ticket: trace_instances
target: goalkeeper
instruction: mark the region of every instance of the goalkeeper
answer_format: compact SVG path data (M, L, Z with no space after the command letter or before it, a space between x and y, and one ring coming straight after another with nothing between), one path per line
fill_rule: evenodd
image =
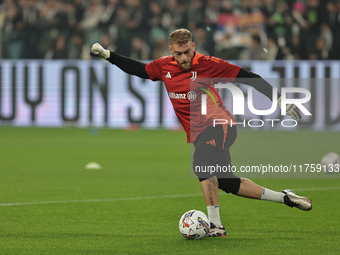
M217 91L213 86L218 79L228 79L231 83L237 81L251 86L272 100L273 87L258 75L247 71L240 67L229 63L219 58L203 55L195 51L195 44L192 40L191 32L186 29L178 29L170 34L170 44L169 48L172 55L163 57L146 64L120 55L103 48L100 44L96 43L91 47L90 55L102 58L115 65L128 74L155 81L159 80L163 81L169 94L172 105L179 120L187 134L188 142L194 143L195 149L193 160L194 169L198 166L218 165L223 166L231 166L231 159L229 149L236 140L236 125L213 125L213 119L223 119L235 124L232 114L226 110L218 95ZM260 186L248 179L236 177L231 171L221 175L209 176L197 173L206 203L211 226L208 236L226 236L226 231L220 219L218 189L240 196L249 198L273 201L281 203L307 211L312 209L311 201L306 197L298 196L290 190L285 190L281 192L274 191ZM196 98L201 98L201 94L192 92L192 84L196 85L202 92L212 96L207 97L207 110L206 115L194 114L190 106ZM297 122L301 118L295 105L288 105L287 114L291 115ZM205 81L193 83L198 79ZM199 105L196 113L201 110Z

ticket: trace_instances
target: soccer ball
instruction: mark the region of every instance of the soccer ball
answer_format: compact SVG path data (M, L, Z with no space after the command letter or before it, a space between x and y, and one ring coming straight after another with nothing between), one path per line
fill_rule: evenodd
M192 210L185 212L180 219L179 224L179 229L181 234L187 239L201 239L205 238L210 228L210 222L207 216L202 212L198 210Z
M340 161L340 157L337 153L331 152L329 153L328 153L322 158L321 163L323 168L325 172L334 173L340 172L339 171Z

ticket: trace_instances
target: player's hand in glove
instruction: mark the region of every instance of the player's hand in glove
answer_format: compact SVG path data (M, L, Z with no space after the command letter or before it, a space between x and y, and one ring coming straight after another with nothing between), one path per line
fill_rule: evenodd
M290 104L286 106L286 114L291 116L293 117L295 121L299 121L301 119L301 115L299 110L295 104ZM278 104L281 109L281 96L278 100Z
M98 43L94 43L91 48L90 53L90 55L94 57L98 57L106 59L110 57L110 51L106 49L105 49Z

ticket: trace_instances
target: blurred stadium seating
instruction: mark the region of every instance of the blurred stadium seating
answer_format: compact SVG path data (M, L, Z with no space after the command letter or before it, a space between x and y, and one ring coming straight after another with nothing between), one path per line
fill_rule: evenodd
M340 59L340 49L334 45L340 45L340 1L336 0L284 0L164 0L156 1L134 0L0 0L0 59L89 59L88 50L91 44L98 41L108 48L118 53L140 59L154 59L168 54L168 34L176 28L187 27L192 31L198 52L214 55L226 59L260 60L295 59L325 60L332 59Z

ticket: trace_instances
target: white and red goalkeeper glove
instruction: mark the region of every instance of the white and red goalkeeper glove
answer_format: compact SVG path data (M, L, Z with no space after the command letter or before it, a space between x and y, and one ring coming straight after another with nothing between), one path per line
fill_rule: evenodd
M105 59L109 58L110 56L110 51L106 49L105 49L98 43L94 43L91 48L90 53L91 56L95 57L99 57Z
M295 104L289 104L287 105L286 106L286 114L291 116L293 117L295 121L299 121L301 119L301 115L299 110ZM281 109L281 96L278 100L278 104Z

